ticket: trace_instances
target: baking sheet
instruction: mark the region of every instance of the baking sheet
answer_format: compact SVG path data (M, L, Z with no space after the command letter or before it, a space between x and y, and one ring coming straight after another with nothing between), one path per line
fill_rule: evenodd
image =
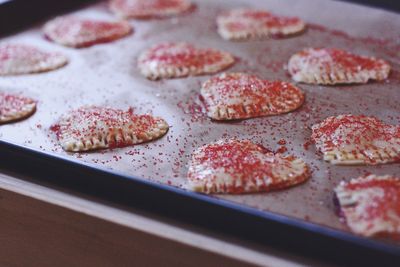
M400 25L400 15L384 11L339 2L318 0L222 1L203 0L196 1L197 7L193 13L169 19L142 21L131 20L135 33L130 36L115 42L78 50L59 46L44 39L40 30L41 25L1 41L24 42L39 46L46 50L64 52L71 61L65 68L41 74L11 77L0 77L0 89L22 93L38 100L37 113L26 121L0 126L0 138L6 141L80 160L100 168L112 169L126 174L180 187L184 184L191 152L199 146L223 138L235 137L248 138L273 150L281 148L278 142L284 138L289 153L304 159L312 168L312 178L305 184L290 189L275 192L237 196L223 195L212 196L257 208L347 231L334 212L332 189L343 179L349 179L369 172L379 174L399 174L400 164L363 167L333 166L323 162L313 145L309 145L310 126L329 116L347 113L373 115L393 124L400 124L400 34L397 30ZM209 76L193 77L172 80L150 81L141 76L136 65L136 60L141 51L153 44L163 41L188 41L204 47L211 47L229 51L237 57L238 61L229 71L242 71L254 73L266 79L278 79L290 81L283 66L292 54L306 47L336 47L362 54L381 57L392 63L393 71L389 79L382 83L371 83L366 85L325 87L321 86L299 85L306 93L306 101L302 108L290 114L226 123L213 122L203 115L197 99L200 86ZM85 153L66 153L59 146L49 128L63 113L83 105L103 105L124 109L133 106L138 113L150 112L165 119L171 127L166 136L154 142L125 148ZM221 10L243 6L266 8L278 14L299 16L310 24L308 31L302 35L287 39L241 42L230 42L222 40L216 32L215 17ZM85 17L113 19L104 1L74 13Z

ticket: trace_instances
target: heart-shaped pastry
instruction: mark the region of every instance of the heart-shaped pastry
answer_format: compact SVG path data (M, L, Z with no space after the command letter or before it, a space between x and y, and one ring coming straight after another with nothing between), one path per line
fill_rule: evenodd
M18 44L2 44L0 47L0 76L13 75L17 75L33 73L37 73L54 70L59 68L67 64L68 60L65 56L59 53L47 52L42 51L34 47L28 45Z
M18 95L2 92L0 92L0 124L6 123L19 120L26 118L30 116L35 112L36 108L36 101L30 98Z
M290 17L278 16L264 10L254 9L245 9L241 8L239 9L235 9L224 12L217 17L218 31L222 38L229 40L242 40L266 38L272 36L279 37L283 37L299 33L305 30L305 24L301 19L294 17Z
M46 23L43 29L45 36L52 41L62 45L77 48L90 46L101 43L110 42L121 38L131 33L132 29L131 25L126 21L114 22L86 19L70 16L61 16L63 17L58 17Z
M312 126L312 140L315 142L317 149L323 153L324 160L328 161L333 164L347 165L362 164L366 164L370 165L379 164L397 161L400 159L400 127L387 124L377 118L358 115L340 115L336 117L329 117L322 122Z
M205 193L224 193L235 194L255 192L262 192L286 188L296 185L305 181L310 177L308 166L300 159L290 156L285 157L279 154L275 154L260 145L255 144L248 140L241 140L231 139L229 140L221 140L215 143L205 145L197 149L192 155L188 173L188 189Z
M132 109L126 111L104 107L88 106L72 111L60 119L58 123L52 126L51 130L55 132L60 143L63 149L67 151L75 152L93 150L103 148L110 148L123 147L141 143L156 139L164 135L168 130L168 125L162 118L154 117L151 115L138 115L134 114Z
M195 75L212 74L220 71L232 65L235 61L232 55L226 52L213 49L208 49L198 48L190 44L181 42L182 43L162 43L152 47L140 55L138 61L138 67L143 75L150 79L169 78L185 77L191 75Z
M288 65L288 70L290 74L295 81L313 84L322 84L326 85L360 83L366 83L370 80L383 80L387 78L390 72L390 65L384 60L371 57L356 55L339 49L331 48L309 48L295 54L290 59Z
M273 81L263 80L254 75L242 73L225 73L211 78L202 85L201 94L206 106L208 116L213 119L218 120L227 120L242 119L286 113L294 110L301 106L304 101L304 94L299 88L289 83L281 81Z
M336 187L335 191L339 206L341 215L344 217L347 224L354 233L368 237L377 235L381 235L387 237L400 237L400 178L388 175L384 176L368 175L370 176L353 179L348 182L342 182Z
M155 17L161 17L177 15L185 12L190 9L192 5L190 1L184 0L110 0L110 9L118 16L124 18L137 18L141 19Z

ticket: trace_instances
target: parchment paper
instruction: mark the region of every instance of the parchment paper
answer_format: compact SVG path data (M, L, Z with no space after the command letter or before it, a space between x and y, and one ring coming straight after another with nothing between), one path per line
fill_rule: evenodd
M0 89L23 93L38 100L37 113L26 121L0 126L0 139L71 158L78 159L101 168L108 168L131 175L178 187L184 184L190 153L199 146L226 137L249 138L273 150L279 149L278 141L284 138L289 153L303 158L310 166L313 172L310 181L294 188L275 192L234 196L230 195L213 196L264 210L270 211L347 231L334 212L332 189L343 179L349 179L369 172L379 174L399 174L400 164L364 167L352 167L334 166L323 162L313 145L306 147L311 133L310 126L329 116L350 113L376 116L389 123L400 124L400 74L399 34L400 15L392 13L339 2L318 0L222 1L205 0L196 2L198 8L192 13L173 18L144 21L130 20L135 30L133 35L115 42L82 49L65 48L44 39L40 30L41 25L1 41L26 42L50 51L61 51L69 57L70 63L65 67L56 71L40 74L0 78ZM336 47L362 54L381 57L392 63L393 73L388 81L381 83L370 83L366 85L325 87L321 86L299 85L306 93L306 102L302 108L290 114L226 123L212 122L203 115L197 101L200 84L210 76L158 81L150 81L141 76L136 65L136 60L141 51L153 44L164 41L188 41L203 47L211 47L229 51L237 57L238 63L228 71L240 71L251 72L267 79L291 80L283 67L292 54L306 47ZM63 113L81 106L94 104L126 109L132 105L138 113L150 112L166 119L171 127L166 136L154 142L125 148L78 154L69 154L62 150L48 129ZM216 32L215 17L221 10L242 6L262 7L283 15L299 16L310 24L308 31L302 35L287 39L241 42L223 41ZM75 13L86 17L114 19L103 2Z

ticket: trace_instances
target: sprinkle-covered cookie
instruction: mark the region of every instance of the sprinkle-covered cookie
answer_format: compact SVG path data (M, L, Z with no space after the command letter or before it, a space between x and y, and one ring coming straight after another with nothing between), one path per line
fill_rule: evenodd
M4 92L0 92L0 124L2 124L19 120L26 118L30 116L35 112L36 108L36 101L30 98L19 95Z
M383 80L387 78L390 72L390 65L384 60L371 57L356 55L343 50L332 48L309 48L295 54L290 58L288 65L288 70L294 81L315 84L331 85L338 84L366 83L370 80Z
M265 10L240 8L223 12L217 18L218 31L222 38L229 40L238 40L261 39L271 37L284 37L300 33L305 30L306 25L302 20L296 17L287 17L275 15Z
M67 64L68 60L65 56L60 53L52 52L47 52L40 50L37 48L29 45L19 44L0 44L0 76L16 75L45 72L57 69Z
M178 15L187 11L191 8L192 5L190 1L186 0L110 0L110 8L114 14L120 17L125 18L135 18L142 19L156 17L164 17L169 16Z
M275 115L289 112L294 110L301 106L304 101L304 93L297 87L289 83L281 81L275 81L263 80L256 76L243 73L224 73L210 79L203 84L201 90L201 95L204 100L206 107L208 116L213 119L218 120L225 120L244 119L263 116Z
M168 130L169 126L162 118L154 117L151 115L135 115L132 109L125 111L118 109L104 107L88 106L72 111L64 116L51 128L56 134L59 142L64 150L74 152L86 151L104 148L109 148L124 147L149 141L162 137Z
M336 187L335 191L339 206L341 215L345 218L345 222L354 233L368 237L377 235L400 237L400 178L388 175L383 176L369 175L370 176L353 179L348 182L342 182Z
M325 160L333 164L347 165L362 164L381 164L400 160L400 127L388 124L376 118L359 115L340 115L336 117L329 117L319 124L312 126L312 139L315 143L318 150L322 152Z
M121 38L131 33L132 29L131 25L126 21L112 22L80 18L71 16L61 16L63 17L58 17L46 23L43 29L45 36L52 41L60 44L66 46L78 48L82 47L86 47L101 43L110 42Z
M199 75L216 73L232 65L235 60L231 54L229 53L214 49L208 48L199 48L187 43L174 43L168 42L155 45L144 52L139 57L138 62L138 66L142 74L149 79L174 78Z
M188 188L195 191L206 193L220 193L235 194L257 192L263 192L286 188L305 182L310 176L308 166L300 159L293 156L283 156L280 154L275 154L260 145L255 144L248 140L241 140L231 139L229 140L221 140L215 143L205 145L199 148L192 154L192 158L189 165L188 178Z

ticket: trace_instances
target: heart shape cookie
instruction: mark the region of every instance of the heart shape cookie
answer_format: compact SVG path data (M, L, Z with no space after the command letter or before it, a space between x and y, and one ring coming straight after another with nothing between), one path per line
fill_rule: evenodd
M304 101L304 93L297 87L289 83L281 81L273 81L263 80L254 75L242 73L225 73L211 78L202 85L201 94L206 106L208 116L213 119L218 120L226 120L243 119L255 117L274 115L290 112L300 107Z
M86 19L70 16L61 16L63 17L58 17L46 23L43 29L45 36L52 41L62 45L77 48L90 46L101 43L110 42L121 38L131 33L132 29L131 25L126 21L114 22Z
M295 81L313 84L322 84L326 85L341 84L366 83L370 80L383 80L387 78L390 72L390 65L384 60L371 57L356 55L339 49L331 48L309 48L293 55L290 59L288 65L288 70L290 74Z
M124 18L136 18L141 19L153 17L161 17L177 15L185 12L190 9L192 5L189 1L185 0L110 0L110 10L118 16Z
M138 61L138 67L143 75L150 79L169 78L186 77L184 76L195 75L212 74L220 71L232 65L235 61L232 55L226 52L208 48L206 49L196 47L188 43L163 43L155 45L140 55Z
M325 160L333 164L347 165L362 164L372 165L398 161L400 160L400 127L387 124L377 118L358 115L340 115L336 117L329 117L322 122L312 126L312 139L315 143L318 150L322 152Z
M354 233L368 237L378 235L400 237L400 178L388 175L384 176L368 175L370 176L353 179L348 182L342 182L336 187L335 191L341 213L349 227Z
M150 115L138 115L134 114L132 109L125 111L118 109L104 107L88 106L72 111L60 119L58 123L52 126L51 130L55 132L60 143L63 149L67 151L76 152L107 148L124 147L149 141L162 137L168 130L168 125L162 118L154 117Z
M254 9L245 9L241 8L239 9L235 9L224 12L217 17L218 31L222 38L229 40L237 40L260 39L273 36L278 37L283 37L299 33L305 30L305 24L301 19L294 17L290 17L278 16L264 10Z
M14 94L7 93L3 92L0 92L0 124L6 123L19 120L26 118L30 116L35 112L36 108L36 101L30 98Z
M32 46L20 44L2 44L0 47L0 76L13 75L17 75L33 73L37 73L49 71L57 69L67 64L68 60L65 56L59 53L45 52L38 49Z
M199 148L192 154L192 158L189 165L188 177L188 188L192 190L204 193L224 193L235 194L255 192L264 192L272 190L287 188L305 182L310 176L308 166L300 159L290 156L285 157L279 154L275 154L260 145L255 144L248 140L241 140L232 139L228 140L221 140L215 143L205 145Z

